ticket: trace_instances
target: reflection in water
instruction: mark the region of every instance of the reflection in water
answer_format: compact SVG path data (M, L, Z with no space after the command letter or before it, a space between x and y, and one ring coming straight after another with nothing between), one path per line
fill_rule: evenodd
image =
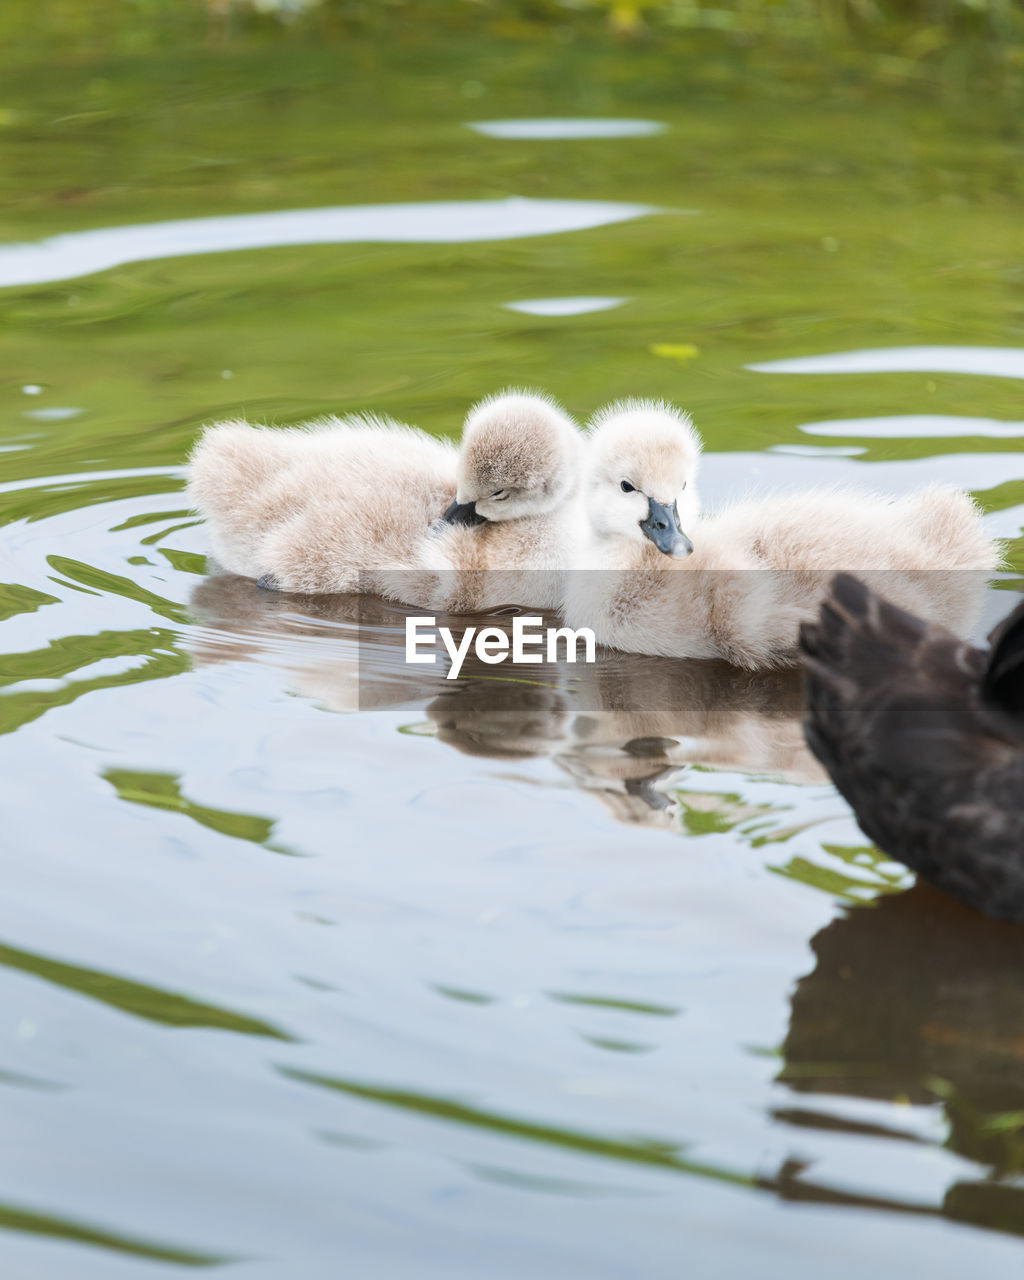
M88 472L24 480L8 485L0 485L0 491L4 496L4 514L7 521L37 521L47 517L75 511L82 507L109 502L120 498L149 497L158 493L179 493L183 485L175 470L162 467Z
M150 591L130 577L123 575L115 575L97 566L63 556L53 554L47 557L48 565L62 576L65 584L77 584L97 594L110 594L122 596L148 606L157 615L175 623L181 623L187 620L181 606ZM53 580L60 582L60 578Z
M947 1147L988 1169L987 1179L956 1181L947 1190L939 1213L957 1220L1024 1235L1024 1187L1017 1181L1024 1170L1024 930L1019 926L989 920L924 885L850 911L833 921L811 941L816 968L797 983L779 1080L802 1098L819 1095L941 1105L949 1125ZM831 1114L825 1104L781 1108L775 1118L801 1128L912 1140L910 1136ZM817 1184L801 1170L790 1168L783 1193L795 1198L844 1203L845 1193Z
M454 682L455 688L438 685L437 695L426 706L425 710L440 741L470 756L510 760L557 754L572 731L572 696L568 689L555 683L531 685L491 680L474 674L464 682Z
M120 800L179 813L208 828L226 835L256 843L278 852L288 852L269 843L276 823L266 817L223 810L197 804L181 794L179 779L173 775L120 769L107 769L102 776L113 785Z
M526 299L503 304L506 309L526 314L549 317L564 317L609 310L622 305L627 299L623 297L580 296Z
M515 198L502 200L417 203L333 207L149 223L63 234L39 242L0 246L0 287L50 282L75 278L129 263L164 258L308 244L372 243L457 243L510 239L595 228L657 212L653 206L602 201Z
M40 422L53 422L64 421L81 415L85 410L81 408L52 406L52 407L23 411L22 416Z
M821 849L836 859L832 865L824 866L798 854L790 857L785 864L773 868L778 874L816 887L842 902L856 904L874 901L878 896L905 889L913 880L913 874L900 863L894 862L873 846L864 844L848 845L822 842ZM777 840L780 833L776 832L772 838Z
M386 1106L455 1124L478 1128L578 1153L723 1181L742 1186L754 1186L754 1178L730 1170L688 1159L683 1154L683 1146L651 1141L626 1141L542 1124L471 1106L462 1101L414 1092L381 1088L355 1081L282 1068L282 1073L292 1079Z
M230 994L206 1003L177 994L174 976L157 988L116 931L95 950L95 969L47 958L82 954L78 940L28 942L0 953L14 990L31 973L37 1001L71 998L84 1020L119 1010L121 1032L94 1036L119 1056L126 1035L170 1036L184 1059L214 1037L232 1064L250 1051L264 1068L268 1036L285 1069L266 1105L309 1134L310 1146L294 1164L266 1138L267 1164L291 1184L333 1177L317 1160L381 1151L468 1149L437 1178L535 1196L637 1195L654 1178L664 1199L751 1187L771 1213L773 1198L939 1216L914 1171L887 1197L878 1151L903 1136L887 1113L865 1122L816 1110L807 1091L767 1123L760 1102L773 1070L769 1061L739 1063L750 1075L747 1137L718 1139L723 1110L704 1110L703 1071L738 1065L756 998L747 989L731 1014L716 975L736 970L775 887L812 886L822 892L782 894L782 910L812 899L810 933L837 898L862 899L902 884L901 873L869 850L825 844L816 825L841 809L830 788L781 786L821 777L801 742L799 677L789 672L757 677L720 665L605 652L596 666L543 668L543 679L509 680L471 660L461 681L403 663L405 609L366 597L286 597L230 576L197 579L203 538L181 506L171 474L154 471L145 503L136 494L146 475L73 476L16 492L36 558L18 564L22 584L0 588L0 607L13 618L4 727L17 728L47 713L43 731L98 739L80 765L106 829L122 820L203 855L156 877L161 893L197 878L189 912L202 916L208 888L238 895L217 910L233 929L249 910L248 885L272 904L255 947L279 965L282 989L260 990L268 1021L234 1013ZM462 870L433 847L439 956L465 944L447 911L449 898L492 938L494 902L523 899L522 919L551 921L547 899L529 896L551 873L498 880L536 837L585 849L557 890L574 903L584 884L593 904L565 924L564 963L523 961L541 935L523 932L513 962L520 988L505 985L495 942L474 951L472 972L450 956L426 966L403 949L413 897L394 905L390 884L409 881L392 848L438 832L408 800L410 788L436 794L442 822L458 826L463 795L445 796L451 776L494 784L487 794L509 803L498 841L516 845L516 857L487 860L483 891L467 894ZM104 1250L156 1250L148 1241L203 1241L171 1225L94 1212L40 1178L41 1191L9 1194L0 1227ZM20 1103L88 1108L91 1094L37 1036L3 1064ZM559 1032L532 1045L527 1063L540 1085L510 1091L491 1061L472 1066L472 1079L429 1067L433 1045L460 1062L492 1034L498 1057L519 1062L519 989ZM1016 1211L1014 1187L944 1170L947 1216L1003 1227ZM442 1014L364 984L382 965L361 917L369 911L396 921L389 939L399 984L422 979ZM382 875L367 891L355 847L336 848L329 817L361 804L351 829L366 831L382 806L401 834L367 859ZM404 1026L423 1070L408 1074L376 1055L352 1029L374 1001L376 1026ZM871 1169L855 1193L818 1166L818 1146L836 1138L865 1143ZM204 760L229 757L238 785L193 789L197 766L176 749L208 734L216 741ZM153 1151L177 1150L180 1099L154 1102L151 1145L126 1177L144 1176ZM339 711L400 707L400 715L349 722L272 695L280 684ZM702 876L732 875L714 939L701 919ZM227 1217L212 1242L236 1253L274 1251ZM103 545L53 533L65 512L89 512ZM777 1000L762 1044L778 1039L789 960L777 994L767 980L755 996ZM603 1093L590 1106L560 1084L578 1080L624 1099L611 1120ZM590 877L591 831L614 871L607 889ZM163 709L141 752L137 709ZM1005 1145L1017 1130L1013 1109L989 1117ZM691 1016L721 1030L692 1053ZM236 1168L232 1124L220 1140L222 1169ZM265 857L283 831L302 859ZM193 664L258 663L243 671L189 673ZM344 919L346 926L311 942L309 924ZM441 739L445 748L393 736L396 728ZM328 803L306 815L306 789L320 787ZM650 933L638 933L637 900L655 914ZM180 985L202 993L208 976L198 967ZM961 1046L967 1060L989 1051L981 1039ZM128 845L148 878L158 863ZM777 1137L798 1131L800 1160ZM806 916L784 925L799 947ZM100 702L130 697L101 722ZM775 1147L769 1164L749 1155L767 1142ZM348 1127L334 1109L364 1107ZM591 795L623 831L586 807ZM51 519L29 524L33 498ZM629 1081L642 1081L645 1106L631 1097ZM92 633L77 611L105 619ZM723 477L737 460L711 458ZM289 919L284 934L273 924L280 907ZM200 1088L198 1107L221 1105ZM758 942L746 983L765 954ZM59 1094L25 1082L55 1080ZM224 878L237 858L245 878ZM338 896L338 873L356 889ZM664 879L647 882L663 855ZM338 797L341 769L352 796ZM575 1178L581 1157L595 1172ZM480 619L447 619L457 630Z
M8 734L37 719L53 709L69 705L86 694L170 677L187 669L187 658L178 651L175 632L154 627L149 629L114 633L102 631L92 635L62 637L41 650L3 655L0 688L9 683L17 687L0 700L0 735ZM31 612L54 601L34 594L14 598L18 608L11 609L12 614ZM71 673L99 666L107 668L78 680L67 680ZM109 671L109 660L114 656L131 660L126 669ZM38 687L41 681L61 681L54 687ZM25 688L23 681L36 682L36 687ZM3 616L3 593L0 593L0 616Z
M0 621L22 614L35 612L46 605L61 603L57 597L18 583L0 583ZM0 671L0 685L6 683L7 661L5 654L3 671Z
M799 1152L756 1177L727 1163L691 1161L679 1145L634 1143L610 1132L553 1125L439 1093L281 1067L289 1078L425 1120L517 1138L533 1144L749 1186L784 1200L956 1220L1024 1235L1024 1192L1010 1180L1024 1170L1024 951L1019 930L984 920L922 887L901 893L907 874L872 848L820 845L836 859L834 869L791 853L777 871L859 906L823 929L811 943L818 964L796 987L778 1082L800 1100L773 1108L775 1123L801 1135ZM404 610L366 597L283 597L226 574L200 583L191 602L203 625L196 661L257 660L282 668L291 687L339 710L415 704L439 740L466 755L509 761L546 757L622 823L679 829L695 837L727 834L754 847L786 842L836 809L830 788L820 793L831 809L817 817L807 804L796 813L778 799L715 788L715 768L771 773L803 782L822 777L802 745L800 677L789 671L756 677L715 662L696 663L605 652L594 666L546 668L544 681L501 680L477 663L457 682L404 669ZM930 1140L891 1121L855 1115L825 1100L846 1098L942 1106L951 1127L950 1146L956 1154L986 1168L988 1176L948 1175L939 1203L928 1190L886 1191L871 1159L866 1187L834 1174L834 1155L820 1172L818 1143L864 1141L920 1146ZM565 990L546 993L555 1002L672 1017L680 1008ZM658 1037L622 1030L583 1037L601 1051L642 1058L658 1046ZM486 1006L493 1001L484 993L445 989L450 999Z
M667 128L663 122L638 119L565 118L534 118L471 122L467 127L483 135L499 139L572 140L650 136L663 132Z
M769 446L768 452L774 454L780 454L798 457L814 458L843 457L856 457L865 453L867 448L860 446L818 446L788 443Z
M44 1214L8 1204L0 1204L0 1230L13 1231L92 1247L160 1262L196 1268L216 1267L238 1260L231 1257L200 1252L160 1243L147 1241L53 1215Z
M0 966L22 971L115 1008L132 1016L176 1027L201 1027L284 1040L291 1038L267 1023L180 995L111 974L64 963L0 943Z
M64 1084L51 1080L16 1072L0 1069L0 1085L17 1088L43 1092L60 1092L68 1087Z
M997 377L1024 378L1024 349L977 346L914 346L843 352L749 364L745 367L754 371L773 373L834 374L850 373L923 372L975 374Z
M808 435L891 439L980 437L993 438L1016 438L1024 435L1024 421L1003 421L987 418L918 414L855 419L823 421L801 425L799 429Z
M819 780L824 776L802 742L800 676L792 671L751 674L718 662L680 660L602 650L595 664L552 663L525 678L496 674L496 669L468 656L458 681L446 681L443 668L405 665L405 608L364 596L306 597L264 592L248 579L224 574L206 579L194 591L190 605L206 627L193 653L200 664L244 659L264 661L287 671L290 688L334 710L353 711L420 703L437 739L467 755L508 760L550 756L578 788L594 793L619 821L666 826L687 802L665 791L662 781L693 761L709 766L780 774L795 781ZM468 625L509 626L513 610L485 617L437 618L458 634Z

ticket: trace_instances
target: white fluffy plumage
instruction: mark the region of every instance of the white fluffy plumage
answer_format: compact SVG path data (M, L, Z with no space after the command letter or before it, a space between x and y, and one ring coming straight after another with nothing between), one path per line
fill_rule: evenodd
M389 419L369 415L331 418L291 429L260 428L238 420L216 424L205 430L190 457L188 495L207 522L213 556L228 571L269 582L280 590L307 594L370 593L448 612L476 611L511 602L554 608L562 595L559 575L575 555L565 510L577 487L582 445L577 426L551 399L524 391L506 391L475 406L467 417L461 448ZM445 524L442 517L458 493L462 502L474 502L488 523L472 527Z
M608 407L592 423L583 488L589 535L579 572L568 575L564 611L569 626L592 626L600 642L623 650L693 658L721 658L752 670L795 663L799 622L814 616L835 572L846 569L863 574L893 602L961 632L973 624L984 579L1000 562L996 545L984 532L977 508L967 493L938 484L897 500L848 490L820 490L749 500L709 516L698 516L695 487L700 447L687 416L661 403L632 401ZM651 500L674 509L679 529L693 544L692 554L676 559L662 553L642 527Z

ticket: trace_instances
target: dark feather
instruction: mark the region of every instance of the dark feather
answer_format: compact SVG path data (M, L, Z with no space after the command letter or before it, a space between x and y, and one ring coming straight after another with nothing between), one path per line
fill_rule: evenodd
M897 609L852 576L839 575L817 623L804 626L801 636L806 678L808 743L856 814L862 829L880 848L940 888L991 915L1024 920L1024 604L994 632L989 653L966 646L949 632Z
M984 681L984 694L987 699L1013 714L1024 715L1024 601L992 632L989 638L990 654Z

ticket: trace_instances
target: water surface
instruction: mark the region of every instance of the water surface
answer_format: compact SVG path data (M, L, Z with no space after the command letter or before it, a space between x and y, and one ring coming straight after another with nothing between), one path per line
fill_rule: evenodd
M5 1276L139 1278L223 1267L242 1277L674 1276L679 1273L808 1276L1011 1274L1024 1258L1020 933L945 903L871 848L802 745L798 681L617 654L526 687L486 678L395 683L402 611L367 601L273 597L241 579L207 574L205 534L182 497L184 457L203 422L234 414L284 425L326 412L371 409L454 435L471 401L509 383L543 386L582 417L619 395L664 396L690 409L708 444L703 490L711 506L751 491L843 482L895 493L938 479L970 487L1008 548L1010 588L1024 567L1024 475L1020 431L1020 112L980 95L919 98L841 77L779 81L720 44L565 46L440 37L437 45L304 43L292 33L278 43L109 51L44 69L6 54L20 121L5 127L11 195L3 226L5 382L1 387L0 743L6 887L0 907L0 1089L7 1098L0 1237ZM651 136L487 136L465 127L484 114L495 121L660 121ZM992 591L982 627L1009 607L1006 590Z

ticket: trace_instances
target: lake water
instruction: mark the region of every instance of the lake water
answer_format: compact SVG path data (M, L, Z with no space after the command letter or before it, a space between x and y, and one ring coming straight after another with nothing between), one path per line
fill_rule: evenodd
M370 602L273 597L243 580L206 575L204 532L182 500L183 461L202 423L233 414L285 425L327 412L373 409L454 436L472 400L510 383L543 386L582 418L622 394L661 395L690 409L707 443L704 495L711 506L740 491L842 481L894 493L937 478L969 486L1008 545L1010 588L1024 565L1024 265L1020 218L1022 127L1018 104L956 84L906 87L692 37L632 46L512 33L316 42L293 32L5 55L5 212L2 221L0 767L5 885L0 905L0 1092L5 1100L0 1232L3 1276L121 1280L224 1267L239 1277L630 1277L1009 1274L1024 1258L1024 934L945 903L871 848L802 745L798 679L618 655L527 687L485 677L399 689L388 678L404 615ZM1009 607L1003 590L989 593L987 622Z

